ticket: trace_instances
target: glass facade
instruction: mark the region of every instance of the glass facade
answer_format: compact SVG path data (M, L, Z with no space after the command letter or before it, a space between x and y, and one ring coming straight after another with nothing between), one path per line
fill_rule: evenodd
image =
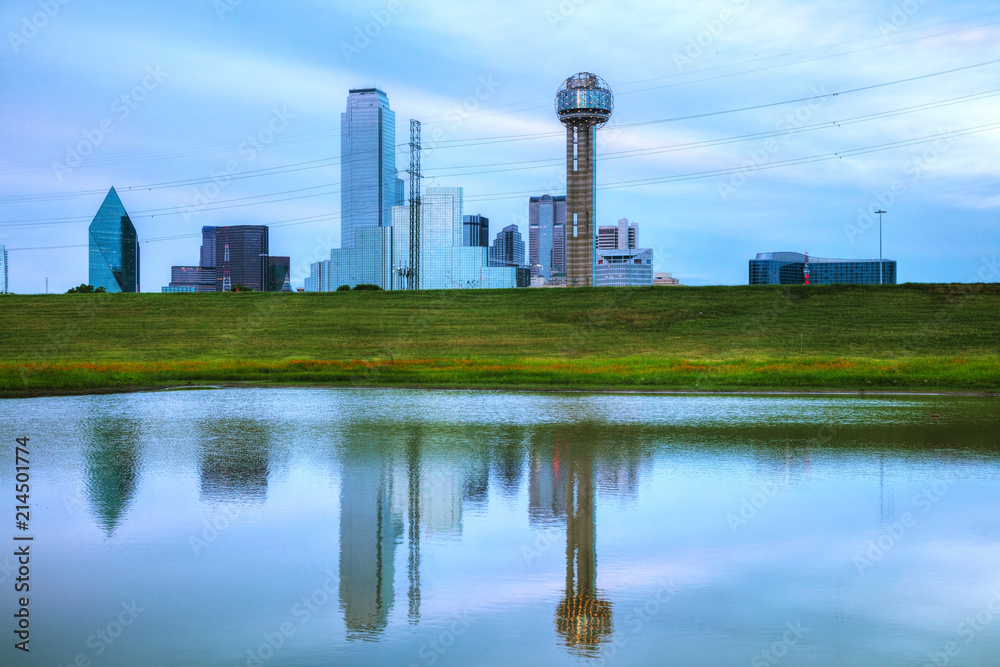
M349 90L346 110L341 117L341 248L354 247L357 229L364 227L381 227L391 225L391 207L404 202L404 185L402 179L397 178L396 159L395 115L384 92L374 88Z
M547 282L558 282L556 273L564 278L566 270L566 222L567 208L565 196L551 196L547 194L539 197L531 197L529 201L529 265L532 279L542 278Z
M463 245L469 247L487 247L489 244L489 219L480 215L463 215Z
M749 285L787 285L808 283L812 285L831 284L897 284L896 261L883 259L882 264L882 273L880 277L879 260L849 260L809 257L805 254L788 252L762 253L749 262Z
M286 278L290 278L290 257L284 256L272 256L268 258L268 276L267 291L272 292L277 292L282 290L282 286L285 284Z
M489 250L489 266L508 266L525 267L525 246L517 225L509 225L499 232Z
M172 266L170 287L191 287L192 291L203 292L217 292L216 270L214 266L209 267L197 266Z
M257 291L265 291L267 286L267 274L269 239L268 226L259 225L241 225L216 227L216 277L217 291L227 291L239 284Z
M111 188L89 228L89 284L95 287L104 287L108 293L136 293L140 291L139 278L140 266L137 233L115 190Z
M629 287L642 286L650 286L654 284L653 263L653 252L652 248L642 249L625 249L596 250L596 286L602 287L613 286Z
M202 245L200 251L200 259L199 266L204 267L216 267L216 226L202 226Z
M198 291L193 285L171 285L169 286L165 286L161 288L162 293L194 293Z

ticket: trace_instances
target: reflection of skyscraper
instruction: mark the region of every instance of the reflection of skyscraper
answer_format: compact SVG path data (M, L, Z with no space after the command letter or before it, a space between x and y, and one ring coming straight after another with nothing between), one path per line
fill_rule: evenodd
M87 493L98 523L108 536L112 535L122 520L135 492L139 466L139 429L137 423L131 420L114 418L101 418L92 424L87 453Z
M450 459L436 459L424 468L420 480L420 519L427 534L439 537L460 537L462 532L462 519L465 478L464 471L458 462Z
M394 601L394 563L396 546L401 540L403 531L402 512L393 506L393 474L383 451L347 448L342 463L340 523L340 599L349 639L372 639L384 630Z
M567 514L566 493L566 469L563 458L566 454L561 438L557 437L550 447L537 442L532 450L529 463L529 520L533 523L549 523L562 520Z
M498 480L501 493L510 496L518 494L524 470L524 448L522 442L523 435L520 429L502 426L497 431L497 441L491 443L490 449L491 461L494 477Z
M201 500L212 501L263 502L266 498L270 468L271 430L266 422L243 419L233 420L209 420L203 423L202 435L205 443L200 454L199 467Z
M572 452L565 462L566 473L565 480L567 510L566 521L567 542L566 551L566 581L565 596L556 609L556 628L571 650L582 655L592 655L599 644L613 634L612 611L610 603L600 597L596 584L596 570L594 468L591 452L586 447Z

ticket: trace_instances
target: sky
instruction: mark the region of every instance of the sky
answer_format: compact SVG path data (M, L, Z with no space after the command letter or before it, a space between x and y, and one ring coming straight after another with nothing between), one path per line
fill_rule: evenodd
M582 70L602 75L616 93L616 112L598 136L597 219L603 225L625 218L638 224L639 247L653 247L656 272L670 272L687 285L748 283L748 261L760 252L793 251L834 258L878 258L879 222L871 212L882 208L884 256L897 261L899 282L999 282L1000 123L1000 10L994 1L903 0L899 2L752 0L691 2L623 0L332 1L174 0L166 4L70 0L2 0L0 12L0 241L9 251L9 289L22 294L63 291L88 280L87 228L109 188L115 186L142 241L141 290L157 291L170 280L170 265L197 265L202 225L270 224L270 253L291 256L293 288L302 285L310 266L340 244L340 120L349 88L379 86L397 115L398 169L408 169L409 119L422 120L424 186L463 186L466 212L489 217L492 237L506 225L517 224L526 240L529 195L565 194L565 136L552 108L553 94L564 79Z

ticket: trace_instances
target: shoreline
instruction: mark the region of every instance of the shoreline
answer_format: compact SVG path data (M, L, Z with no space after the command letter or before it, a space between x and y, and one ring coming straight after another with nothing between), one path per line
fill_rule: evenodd
M594 388L494 386L432 385L355 384L284 382L207 382L195 384L162 386L156 385L139 385L123 387L104 387L69 389L45 388L0 391L0 400L7 400L124 394L242 389L307 389L445 391L553 394L637 395L657 396L783 396L900 397L926 396L1000 398L999 391L950 389L902 390L880 389L872 390L841 388L770 388L748 389L656 389Z

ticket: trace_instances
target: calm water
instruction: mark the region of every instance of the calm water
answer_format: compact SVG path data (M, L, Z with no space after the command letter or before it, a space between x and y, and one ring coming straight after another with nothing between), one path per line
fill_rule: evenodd
M279 389L202 391L0 401L1 432L10 450L0 470L10 527L0 535L8 545L13 534L13 437L27 434L32 450L31 657L13 650L13 557L0 555L0 608L6 617L1 665L102 665L288 665L857 665L1000 665L1000 402L952 397L722 397Z

